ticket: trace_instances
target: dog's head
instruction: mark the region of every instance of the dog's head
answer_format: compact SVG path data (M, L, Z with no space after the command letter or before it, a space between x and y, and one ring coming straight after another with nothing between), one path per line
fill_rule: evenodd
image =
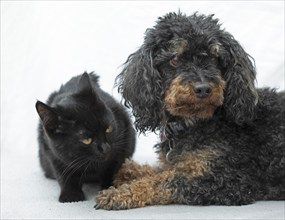
M218 108L224 112L226 118L240 125L252 121L254 114L254 108L257 102L257 93L254 85L255 77L255 68L249 56L231 34L221 29L217 19L212 16L197 15L197 12L191 16L184 15L180 13L170 13L159 19L154 27L147 30L143 45L134 53L130 55L122 71L117 78L117 84L127 106L132 108L137 129L143 132L149 130L153 131L163 126L169 117L194 118L203 119L212 117Z

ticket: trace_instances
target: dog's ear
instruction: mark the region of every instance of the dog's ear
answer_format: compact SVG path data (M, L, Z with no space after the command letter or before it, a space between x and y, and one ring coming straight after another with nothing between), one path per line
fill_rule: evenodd
M210 51L212 51L213 55L218 57L222 70L223 77L226 82L226 86L224 94L224 103L223 108L228 119L233 120L240 125L246 124L250 124L254 117L255 107L258 101L258 97L256 89L254 84L256 76L254 61L244 50L241 46L233 37L233 36L226 32L225 31L219 39L218 38L219 43L215 43L211 45Z
M135 125L137 130L144 133L149 130L154 132L158 127L162 117L162 88L161 84L160 73L154 65L153 60L153 50L144 45L134 53L130 55L126 62L122 71L116 78L116 84L125 101L126 106L132 109L132 112L135 118Z

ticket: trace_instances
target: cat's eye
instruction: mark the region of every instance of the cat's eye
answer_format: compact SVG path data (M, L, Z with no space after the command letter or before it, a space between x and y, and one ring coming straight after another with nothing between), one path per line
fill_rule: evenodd
M105 133L111 133L113 131L113 127L110 125L105 131Z
M84 139L83 139L80 141L86 145L90 145L93 141L92 138L86 138Z

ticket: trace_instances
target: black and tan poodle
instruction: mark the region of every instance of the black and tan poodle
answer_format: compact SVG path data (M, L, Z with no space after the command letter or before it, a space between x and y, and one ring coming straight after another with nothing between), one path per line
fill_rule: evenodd
M268 88L258 89L255 86L256 73L253 59L249 56L231 34L220 27L219 21L211 16L195 14L187 16L179 12L168 14L158 19L157 24L152 28L147 30L143 45L128 58L123 70L117 78L118 85L127 106L131 108L135 119L136 128L143 133L147 131L160 131L161 142L156 145L160 163L157 167L138 164L132 161L126 161L114 180L114 187L102 191L96 196L97 208L110 209L127 209L149 205L170 204L205 205L244 205L259 200L285 200L285 93Z

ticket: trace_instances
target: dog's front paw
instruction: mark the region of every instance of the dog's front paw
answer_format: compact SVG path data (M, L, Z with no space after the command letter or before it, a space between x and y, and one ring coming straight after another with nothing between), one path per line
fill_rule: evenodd
M152 205L169 204L173 202L173 193L171 189L165 186L165 181L173 176L173 172L163 172L163 173L139 179L140 180L134 180L128 184L124 184L116 188L111 186L109 189L100 191L96 197L96 204L95 208L99 209L116 210L144 207L148 205Z
M95 208L97 209L116 210L120 210L138 207L138 204L136 203L132 200L133 196L130 190L130 189L129 185L125 184L119 187L120 188L110 187L109 189L103 190L99 192L95 199L96 203Z

